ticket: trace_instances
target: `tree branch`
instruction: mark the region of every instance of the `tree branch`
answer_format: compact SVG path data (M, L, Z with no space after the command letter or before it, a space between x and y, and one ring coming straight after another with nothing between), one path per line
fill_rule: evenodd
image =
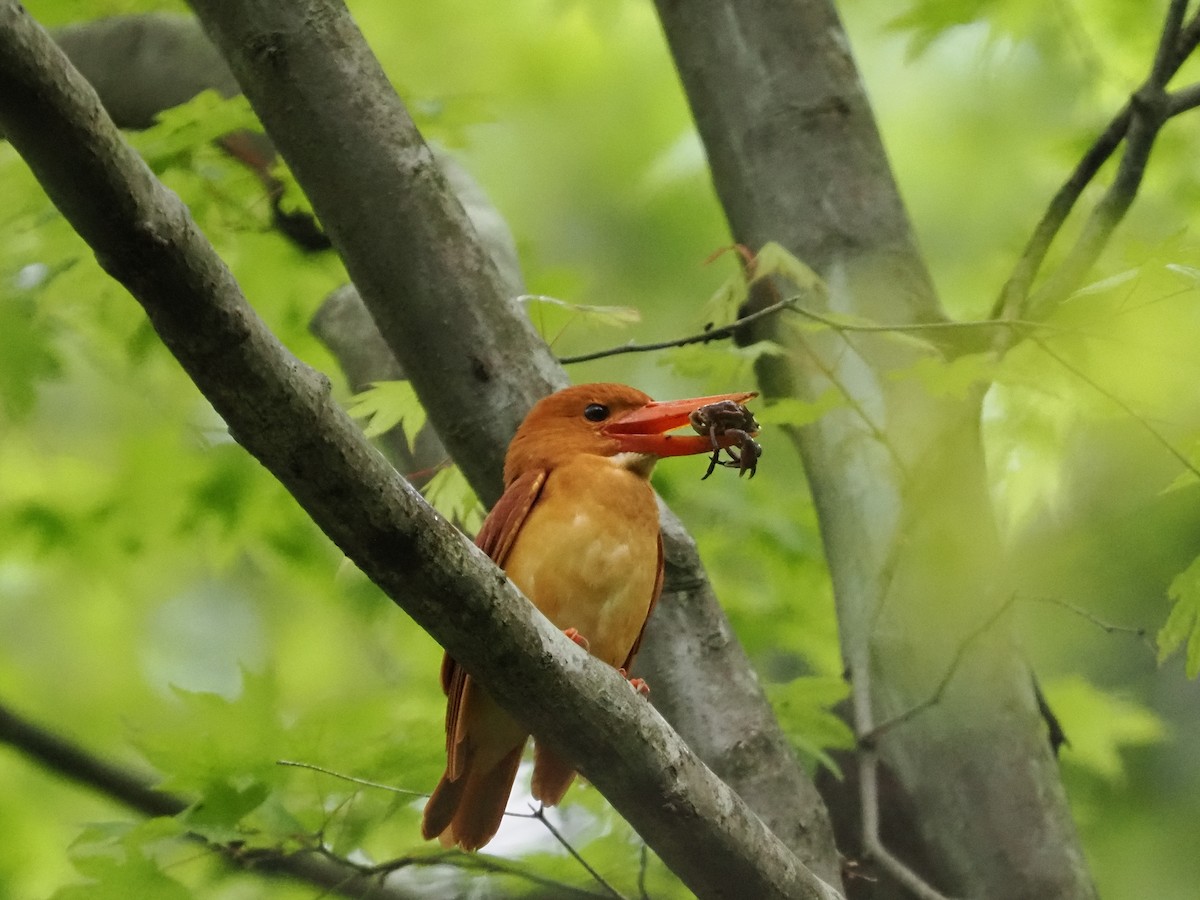
M0 740L50 772L94 791L149 817L175 816L191 805L181 797L152 787L149 779L101 759L79 745L37 724L0 703ZM351 864L333 858L260 850L251 858L232 848L221 846L193 834L194 839L218 851L226 862L234 868L254 870L295 878L337 895L358 899L364 896L378 897L382 900L413 900L414 893L395 886L381 884L378 878L364 876Z
M834 897L835 891L805 868L728 787L720 782L620 676L573 645L525 600L486 557L439 517L371 446L330 396L327 379L290 355L249 307L231 275L196 229L186 210L121 139L86 83L17 2L0 1L0 123L58 207L94 250L102 266L141 302L156 330L244 447L277 477L340 549L489 688L499 703L556 750L571 759L699 896ZM258 39L248 49L271 67L288 68L277 41ZM398 149L420 177L431 177L426 153L407 142ZM440 216L420 229L433 240L428 230L462 225ZM475 380L486 388L487 360L474 357L484 370ZM331 227L335 242L347 240L346 231ZM410 264L421 266L421 259L402 251ZM458 260L477 269L487 263Z
M211 37L222 51L275 144L305 190L378 327L404 369L447 448L486 503L499 496L502 449L531 402L567 379L513 297L507 294L413 124L345 8L333 0L290 3L196 1L194 5ZM826 880L836 880L839 866L830 828L812 782L799 765L707 581L692 542L675 517L660 506L668 565L662 598L651 621L638 665L649 674L667 669L655 660L670 657L672 678L655 674L655 703L684 734L690 746L744 797L775 832Z
M700 133L735 243L755 247L771 239L813 268L828 286L828 311L878 322L912 324L945 321L912 234L836 9L830 0L656 0L656 6ZM853 408L837 409L792 434L802 455L832 578L842 648L857 698L861 679L874 686L862 700L881 721L927 697L978 606L997 592L1000 546L989 499L978 429L980 393L942 398L886 376L929 353L909 343L870 338L855 340L855 353L828 353L839 335L805 337L886 433L886 446L863 427ZM881 744L881 756L915 811L905 838L914 841L925 882L965 896L1091 897L1094 893L1054 763L1045 746L1024 665L1003 632L980 642L941 703ZM811 399L822 391L828 377L794 337L770 320L755 332L785 345L789 355L762 357L755 366L764 395ZM888 448L904 461L900 472ZM876 617L890 591L886 614Z
M1036 318L1042 310L1064 298L1080 284L1135 198L1150 152L1159 131L1169 119L1200 104L1196 85L1175 94L1168 94L1165 87L1200 41L1200 12L1183 28L1182 23L1187 0L1171 0L1149 76L1094 142L1065 183L1053 197L994 304L992 312L993 318ZM1116 178L1102 199L1097 203L1070 253L1036 294L1031 289L1052 244L1085 188L1123 141L1127 144Z

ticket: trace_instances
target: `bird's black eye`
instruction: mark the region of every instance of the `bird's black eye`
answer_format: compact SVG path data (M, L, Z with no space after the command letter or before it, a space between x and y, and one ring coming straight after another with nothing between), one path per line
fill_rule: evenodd
M584 417L591 422L601 422L608 418L610 414L609 408L602 404L594 403L588 405L584 411Z

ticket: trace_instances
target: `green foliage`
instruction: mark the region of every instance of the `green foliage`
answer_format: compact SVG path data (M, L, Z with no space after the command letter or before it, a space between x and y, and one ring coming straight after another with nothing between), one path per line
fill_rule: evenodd
M247 99L241 95L223 99L216 91L210 90L201 93L189 101L159 114L155 126L145 131L131 134L130 143L160 178L170 168L192 169L197 153L203 152L207 146L223 136L243 130L262 131Z
M1048 681L1043 687L1050 706L1057 711L1069 743L1063 753L1064 759L1110 781L1122 781L1126 775L1121 756L1121 749L1162 742L1167 736L1167 730L1161 718L1139 703L1104 692L1078 675Z
M71 846L70 855L75 869L86 879L86 883L63 887L53 895L54 900L118 900L134 896L158 900L187 900L195 895L182 883L169 875L164 866L179 854L182 829L171 819L153 819L136 826L122 823L88 825Z
M553 347L572 324L592 332L601 326L624 327L638 323L641 317L637 309L630 307L606 306L573 303L546 295L526 295L521 298L527 308L530 319L549 345Z
M923 356L909 369L890 373L893 378L914 378L926 392L935 397L964 398L971 390L988 386L995 380L1000 364L993 353L980 353L960 356L948 361L940 357L931 355Z
M834 706L849 697L850 689L846 681L837 677L799 677L785 684L768 685L768 695L793 746L813 767L817 764L827 767L840 779L841 769L827 751L832 749L849 750L855 747L854 733L837 714L831 711Z
M459 466L451 465L445 467L436 473L424 489L424 496L440 513L468 534L475 534L482 523L485 511Z
M145 766L192 804L181 817L147 820L46 775L14 754L1 755L0 895L65 897L310 896L312 891L230 872L184 830L253 847L311 847L320 833L335 852L375 860L434 854L418 837L419 800L276 763L289 758L420 792L432 787L443 766L440 649L359 574L236 444L163 348L135 303L103 275L8 144L0 144L0 697L123 766ZM674 339L734 320L747 280L735 255L701 265L730 240L651 4L558 2L397 4L360 0L353 12L430 137L458 148L515 230L530 291L531 316L563 356L620 342ZM1167 447L1196 462L1200 248L1185 227L1200 211L1194 156L1200 130L1195 116L1173 122L1155 150L1142 194L1089 284L998 364L982 353L946 361L930 353L895 377L936 396L958 397L991 379L982 431L997 509L1012 550L1007 572L1024 595L1069 599L1099 621L1133 622L1157 636L1162 657L1183 649L1188 675L1200 669L1195 477ZM1051 17L1033 0L889 3L858 0L842 8L902 191L947 310L967 320L984 316L1048 198L1146 69L1163 5L1106 0ZM1133 640L1030 604L1025 639L1071 742L1064 755L1087 849L1105 896L1190 897L1200 876L1190 839L1200 810L1187 723L1191 687ZM702 484L703 459L664 461L655 483L693 531L720 597L797 747L818 762L850 738L828 711L844 694L832 591L811 496L788 431L846 406L845 393L834 387L810 402L755 403L766 454L753 481L721 469ZM274 232L260 181L211 143L228 129L255 127L244 101L202 95L132 139L157 174L183 199L267 323L302 360L337 377L336 365L306 327L321 298L347 278L334 253L304 254ZM588 363L571 370L574 380L626 380L662 397L754 387L753 364L781 348L718 343ZM626 895L637 895L641 845L593 788L573 788L563 811L573 844ZM415 435L425 415L404 385L380 384L348 402L373 435L400 424ZM573 886L592 884L575 862L541 834L504 850L509 859ZM439 471L425 493L444 514L473 532L481 511L459 471ZM44 0L26 5L46 23L160 7L135 0ZM804 294L823 287L804 263L770 243L759 250L754 277L778 276ZM879 323L833 313L825 324L783 314L806 337ZM651 897L687 896L663 865L651 857L646 874ZM289 173L280 168L287 208L305 207ZM871 336L927 349L929 334ZM1073 220L1050 259L1058 259L1078 227ZM497 875L516 894L529 882Z
M367 419L363 429L368 437L378 437L398 425L403 424L407 435L416 435L425 424L426 415L410 382L406 380L376 382L368 389L357 394L351 399L348 411L352 417Z
M1186 643L1186 670L1189 678L1196 678L1200 673L1200 557L1172 581L1168 593L1174 605L1166 622L1158 633L1159 659L1160 664Z

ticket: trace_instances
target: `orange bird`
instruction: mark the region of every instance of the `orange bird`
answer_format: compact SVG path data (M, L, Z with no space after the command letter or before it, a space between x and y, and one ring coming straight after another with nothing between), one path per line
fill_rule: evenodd
M749 400L753 392L658 403L636 389L618 384L587 384L562 390L536 403L518 430L505 456L504 493L483 524L475 542L558 628L609 666L629 670L662 585L663 559L657 508L649 477L658 458L706 453L737 442L733 435L666 434L688 423L691 412L716 402ZM496 704L485 688L447 655L440 674L448 702L446 718L447 770L424 808L422 835L469 851L482 847L497 833L529 733ZM575 776L572 766L538 743L532 779L532 796L548 805L559 803Z

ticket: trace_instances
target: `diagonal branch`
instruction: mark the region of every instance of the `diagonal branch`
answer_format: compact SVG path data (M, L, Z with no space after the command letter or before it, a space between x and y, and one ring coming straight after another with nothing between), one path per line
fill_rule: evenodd
M1200 11L1185 27L1182 23L1188 0L1171 0L1150 72L1146 80L1093 143L1048 206L993 306L992 317L1005 319L1030 317L1058 302L1079 286L1136 197L1155 138L1169 119L1200 104L1196 85L1171 94L1165 87L1200 41ZM1095 206L1069 254L1036 293L1032 288L1051 246L1085 188L1123 141L1127 145L1113 183Z
M473 674L488 684L495 699L556 751L572 759L678 875L700 896L835 897L836 892L801 864L732 790L713 775L649 705L607 666L579 650L530 605L484 555L441 519L371 446L331 397L327 379L292 356L250 308L232 276L204 239L177 197L160 185L104 114L94 93L16 0L1 0L0 13L0 124L58 207L94 250L101 265L139 300L158 334L245 448L273 473L336 545Z
M486 503L499 495L502 450L529 404L567 378L529 323L524 310L503 288L413 123L343 4L334 0L228 3L192 0L205 28L223 53L268 132L306 192L379 329L406 372L446 447ZM693 542L673 515L661 509L666 568L663 596L651 621L639 666L654 667L655 701L696 752L748 802L776 834L828 880L837 878L838 862L827 817L812 782L802 770L705 575Z

